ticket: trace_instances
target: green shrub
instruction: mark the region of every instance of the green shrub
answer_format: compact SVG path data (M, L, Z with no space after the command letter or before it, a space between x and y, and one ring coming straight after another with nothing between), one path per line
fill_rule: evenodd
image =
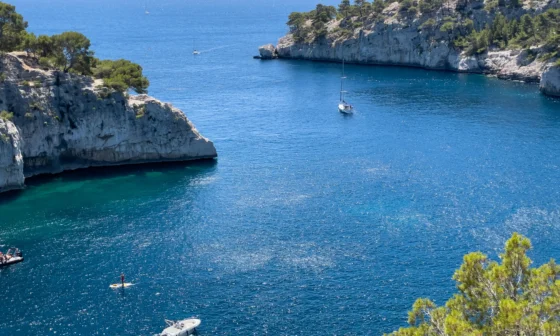
M429 13L434 12L441 8L443 4L443 0L420 0L419 4L419 8L422 13Z
M402 12L407 12L413 5L414 4L412 0L403 0L400 2L399 11Z
M38 61L38 63L42 68L46 69L50 69L53 67L53 63L50 58L44 57L40 57Z
M446 21L440 28L440 31L443 32L451 33L453 31L454 27L454 26L453 22Z
M135 110L136 114L136 118L138 119L144 117L144 116L146 113L147 109L146 105L134 105L133 108Z
M21 85L27 87L31 86L30 85L30 82L26 80L25 80L21 82Z
M144 77L142 72L143 70L141 66L126 60L121 59L116 61L108 60L99 61L93 71L95 77L98 78L103 79L105 86L106 86L120 92L125 92L130 88L134 89L137 93L146 93L149 85L148 78Z
M413 6L408 9L407 14L412 17L417 15L418 13L418 8Z
M4 120L5 121L9 121L13 120L14 115L13 112L9 112L4 110L0 112L0 119Z
M363 22L355 21L357 22L353 22L353 27L354 29L361 28L363 26Z
M5 73L1 72L0 73L0 83L2 83L6 80L6 76Z
M420 25L420 29L430 29L434 27L437 24L435 20L436 19L430 18Z
M39 104L41 103L39 103L35 101L36 102L32 102L29 104L29 108L31 108L31 109L36 111L40 111L42 110L42 106Z
M24 117L29 119L33 119L33 114L29 112L28 112L26 113L25 113Z
M498 6L498 0L491 0L487 1L484 8L487 12L491 12L497 8Z

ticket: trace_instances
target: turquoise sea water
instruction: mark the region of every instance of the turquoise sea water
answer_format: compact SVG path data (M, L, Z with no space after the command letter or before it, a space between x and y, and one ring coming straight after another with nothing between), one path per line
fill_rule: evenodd
M560 101L540 95L537 87L478 76L393 67L347 66L349 100L358 108L354 116L346 117L337 112L340 66L336 64L287 61L262 62L251 59L259 45L274 41L285 32L284 24L289 11L311 9L316 1L249 2L201 1L52 1L12 0L30 23L31 32L52 34L75 29L89 35L100 58L128 58L142 64L152 84L149 93L184 110L201 132L215 142L220 156L216 162L88 170L28 181L27 190L0 198L0 246L18 246L24 250L26 262L0 271L1 308L0 335L151 335L164 329L163 319L197 315L203 320L200 335L378 335L406 325L406 314L416 297L427 296L442 304L455 289L451 277L465 253L479 249L495 256L511 233L517 231L529 236L535 245L531 255L537 264L560 256ZM125 292L109 290L108 285L117 281L121 271L136 285ZM192 57L193 44L203 53Z

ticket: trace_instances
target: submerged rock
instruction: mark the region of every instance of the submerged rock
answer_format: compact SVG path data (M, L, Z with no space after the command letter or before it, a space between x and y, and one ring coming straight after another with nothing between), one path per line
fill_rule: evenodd
M4 83L0 84L0 109L13 112L13 127L21 140L19 159L23 162L23 176L28 177L39 174L58 173L67 170L90 167L169 161L179 161L215 158L217 154L213 143L201 135L182 111L146 95L130 96L120 92L98 88L102 81L95 81L89 77L63 73L59 71L47 71L33 67L22 54L12 53L0 57L0 71L5 74ZM0 188L20 187L24 184L16 168L6 168L17 151L13 145L13 151L0 151L0 161L5 177L0 177Z
M276 48L273 44L268 44L263 46L259 47L259 50L260 58L264 60L270 59L274 59L278 57L277 53Z

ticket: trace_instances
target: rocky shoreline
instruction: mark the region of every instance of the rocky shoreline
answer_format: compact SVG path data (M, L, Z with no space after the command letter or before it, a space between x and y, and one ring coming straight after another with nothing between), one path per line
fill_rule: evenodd
M0 84L0 111L6 111L0 118L0 192L23 188L25 178L41 174L53 174L68 170L91 167L173 161L181 161L216 158L217 153L213 143L201 135L183 112L168 104L146 95L132 96L102 87L102 81L90 77L64 73L60 71L42 69L23 53L10 53L0 56L0 71L3 75Z
M517 50L501 50L491 49L479 55L469 55L453 45L454 32L442 31L438 25L429 26L425 22L442 22L444 15L443 10L431 15L410 18L402 16L399 11L399 2L393 2L384 9L382 15L383 19L369 17L364 25L350 32L350 36L341 36L340 32L344 23L342 19L334 19L326 24L326 36L298 42L292 32L280 38L277 45L268 44L259 48L261 59L284 58L317 61L342 62L342 58L348 63L370 65L385 65L408 66L436 70L494 75L501 79L516 80L540 84L540 88L543 93L552 96L560 96L560 69L554 62L536 57L544 52L540 46ZM475 25L482 27L492 21L492 16L482 9L485 4L474 1L468 10L461 9L470 13ZM558 6L557 2L551 1L541 7L540 11ZM459 2L451 1L447 10L452 12ZM524 11L519 9L519 13L511 13L512 17L521 15ZM462 15L456 11L457 18Z

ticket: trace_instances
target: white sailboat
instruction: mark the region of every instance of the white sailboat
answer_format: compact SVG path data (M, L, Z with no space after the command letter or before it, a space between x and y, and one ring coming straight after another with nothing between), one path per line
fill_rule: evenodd
M346 92L343 87L344 79L346 79L345 75L344 74L344 60L343 58L342 65L342 71L341 84L340 97L340 101L338 105L339 112L347 114L349 114L353 113L353 106L345 101L345 100L344 96Z

